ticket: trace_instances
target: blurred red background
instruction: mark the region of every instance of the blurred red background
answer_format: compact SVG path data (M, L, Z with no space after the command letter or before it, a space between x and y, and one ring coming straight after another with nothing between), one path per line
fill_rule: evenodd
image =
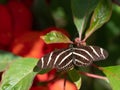
M48 53L56 49L59 49L68 47L69 44L62 43L46 44L40 37L51 31L57 31L61 32L69 37L71 37L70 36L66 30L57 28L52 26L53 27L48 27L44 29L39 30L35 30L32 28L33 24L33 15L30 9L31 6L33 2L33 0L7 0L9 1L5 4L0 4L0 49L12 52L14 54L24 57L38 58L38 60L43 56ZM48 73L44 74L40 75L41 74L36 75L35 79L34 80L33 85L30 90L63 90L64 84L64 79L59 79L61 78L52 81L53 78L54 79L56 75L56 70L52 70ZM74 84L67 80L65 86L66 90L76 90L76 86ZM46 84L42 86L38 84L41 82L46 82ZM50 2L50 0L46 0L46 3L49 4ZM51 82L49 82L50 80L51 80Z

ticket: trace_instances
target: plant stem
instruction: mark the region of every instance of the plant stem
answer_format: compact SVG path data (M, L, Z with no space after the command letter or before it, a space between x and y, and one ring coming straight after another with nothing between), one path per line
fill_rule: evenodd
M98 75L85 72L80 72L80 74L90 77L100 79L104 80L108 82L108 79L106 77Z

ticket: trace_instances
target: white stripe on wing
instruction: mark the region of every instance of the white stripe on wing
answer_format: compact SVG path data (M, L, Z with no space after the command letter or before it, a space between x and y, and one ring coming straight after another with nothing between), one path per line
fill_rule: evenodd
M41 59L42 64L41 68L45 67L44 66L44 62L43 58L44 60L43 56Z
M89 46L92 50L94 54L98 56L99 58L100 56L92 46Z
M55 60L53 65L55 65L59 57L63 54L70 50L71 49L66 49L68 50L63 51L57 55L56 59Z
M82 51L86 53L94 60L94 57L89 53L91 52L86 51L88 50L78 48L74 48L74 49Z
M89 61L89 59L83 55L75 52L73 52L73 54L81 57L88 61Z
M47 66L49 65L49 64L52 59L51 56L52 58L53 52L51 52L48 59Z
M104 59L105 59L105 54L104 56L103 50L104 49L100 48L100 51Z
M66 61L64 60L66 59L73 54L71 53L73 52L70 53L62 59L62 61L58 64L59 66L62 62Z

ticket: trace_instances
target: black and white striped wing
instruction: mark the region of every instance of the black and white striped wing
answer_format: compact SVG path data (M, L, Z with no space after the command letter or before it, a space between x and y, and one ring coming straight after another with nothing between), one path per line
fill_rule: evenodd
M73 63L77 66L90 66L88 65L92 64L93 61L97 61L106 59L108 56L108 55L107 51L100 47L96 46L81 46L79 47L73 48L73 57L74 55Z
M63 70L67 70L73 67L72 60L72 53L70 48L66 48L68 49L62 49L54 51L46 55L39 60L37 66L39 68L42 70L43 69L51 69L55 68L59 71Z
M69 70L71 68L75 66L88 66L92 64L94 62L92 61L97 61L106 59L108 56L108 55L107 51L100 47L96 46L79 46L81 47L77 47L73 48L75 47L70 48L62 49L55 51L52 52L46 55L40 59L37 65L39 69L40 67L41 71L43 69L51 69L55 68L59 71L65 70Z

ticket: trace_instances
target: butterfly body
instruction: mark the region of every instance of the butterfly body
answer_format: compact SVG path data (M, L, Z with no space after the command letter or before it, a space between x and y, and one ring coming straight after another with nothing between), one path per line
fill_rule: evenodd
M59 71L66 70L68 70L73 67L76 66L80 67L81 66L88 66L92 64L94 62L92 61L97 61L106 59L108 55L107 51L100 47L96 46L80 46L78 47L72 47L64 49L60 49L60 50L53 51L50 53L46 55L40 59L37 65L38 68L40 68L40 70L45 69L51 69L55 68Z

